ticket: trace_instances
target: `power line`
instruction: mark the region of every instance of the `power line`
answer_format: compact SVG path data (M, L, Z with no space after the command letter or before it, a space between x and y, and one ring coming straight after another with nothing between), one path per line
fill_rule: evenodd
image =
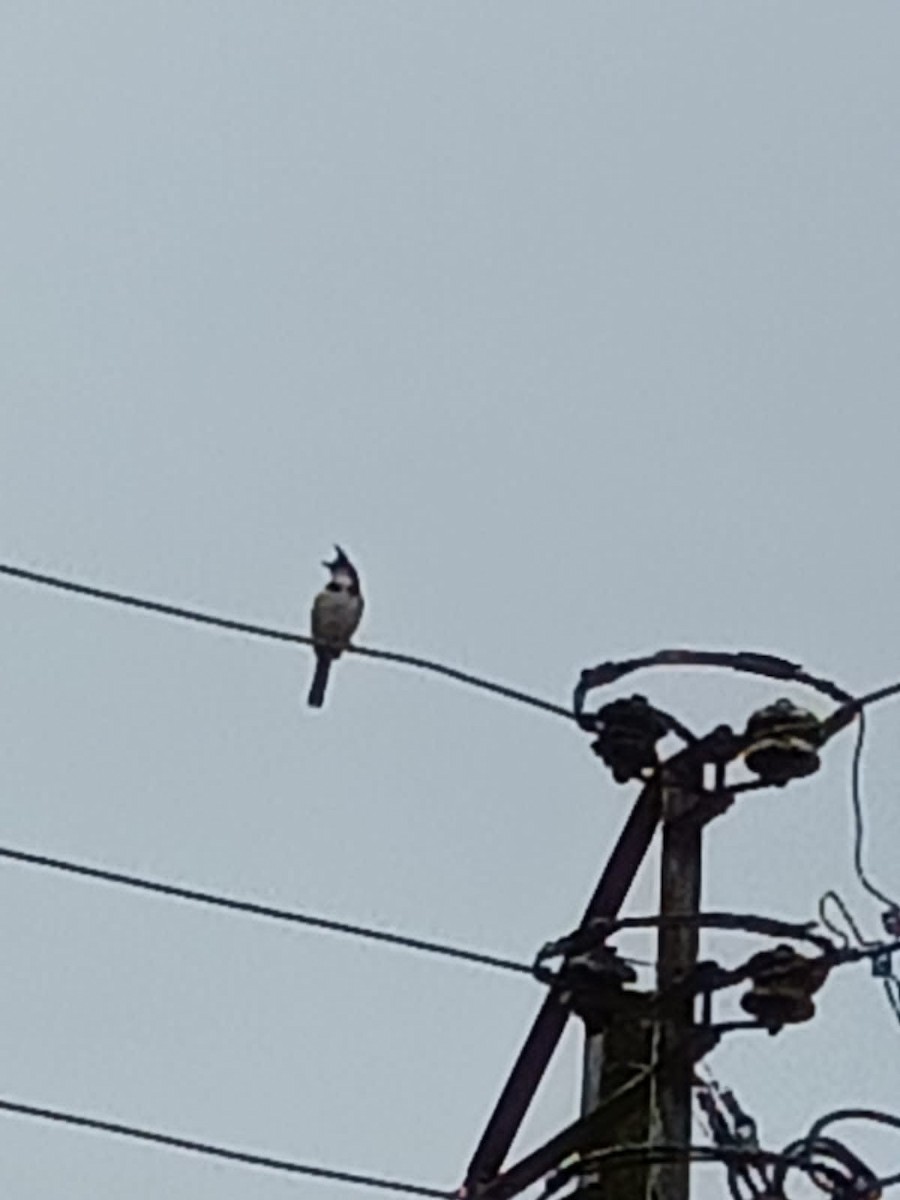
M867 731L865 705L898 695L900 685L888 685L853 702L844 707L858 717L858 728L852 756L851 777L851 805L853 821L853 869L859 883L868 894L888 907L884 919L900 911L900 905L877 886L870 878L864 864L865 818L862 790L862 763ZM820 900L820 920L847 943L849 939L834 926L827 917L825 910L829 900L838 908L851 934L859 946L877 946L877 943L865 938L846 904L834 890L828 890ZM900 1024L900 979L892 972L882 976L882 985L887 1000L896 1019Z
M231 1161L259 1168L399 1193L443 1200L452 1195L447 1191L397 1180L316 1166L244 1151L87 1116L0 1099L0 1110L17 1115L79 1127L117 1136L156 1144L197 1154Z
M864 830L864 816L862 800L862 758L866 734L865 713L860 708L858 731L853 753L851 793L854 824L854 844L853 863L855 873L860 883L868 893L892 910L898 909L898 904L878 888L869 878L865 870L863 860Z
M863 857L865 835L864 812L862 796L862 760L866 734L865 710L860 706L858 731L854 747L851 772L851 793L854 830L853 864L855 873L860 884L871 896L887 906L888 914L898 912L898 903L875 885L866 872ZM892 971L881 980L885 996L896 1019L900 1024L900 981ZM852 932L860 944L866 944L859 931L839 897L835 897L844 913ZM885 698L880 693L894 694L891 688L886 688L875 694L876 698Z
M532 972L529 965L499 956L323 917L190 888L8 847L0 846L0 858L82 877L254 916L336 933L448 958L465 961L506 971L530 976Z
M264 626L132 595L99 588L72 580L40 573L13 565L0 563L0 575L106 602L134 608L181 620L219 628L252 637L304 645L314 645L311 636L287 630ZM356 645L347 647L346 653L394 663L433 673L573 721L573 713L567 708L533 695L435 661L403 653Z
M900 1130L900 1117L895 1115L865 1108L851 1108L836 1110L817 1120L811 1128L807 1136L810 1141L820 1137L825 1128L837 1122L849 1120L860 1121L867 1121L883 1125Z
M830 902L837 907L857 947L872 950L875 954L884 953L883 945L877 941L865 938L858 924L846 903L836 891L832 889L823 894L819 903L819 915L821 923L833 934L843 941L845 947L849 947L851 937L837 927L827 915L827 907ZM896 1019L900 1024L900 979L892 972L881 977L882 986L887 1000Z
M828 736L849 724L857 714L870 705L900 695L900 681L896 681L861 696L856 697L846 702L830 717L826 719L825 724Z

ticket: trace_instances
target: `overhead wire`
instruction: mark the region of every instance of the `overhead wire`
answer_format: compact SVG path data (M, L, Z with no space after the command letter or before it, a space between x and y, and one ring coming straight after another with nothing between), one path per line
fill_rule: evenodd
M312 646L315 642L311 635L273 627L108 589L8 563L0 563L0 575L17 580L119 605L263 639ZM860 697L852 698L828 681L809 676L793 665L771 656L747 652L725 655L683 650L662 652L647 659L612 665L620 669L613 677L618 678L623 665L631 669L640 664L677 665L681 662L731 660L726 664L756 671L760 664L771 669L761 673L773 674L771 667L778 666L781 677L811 683L844 703L826 722L828 737L846 725L871 704L900 695L900 682L892 683ZM571 708L440 662L411 654L353 644L346 648L345 653L403 665L437 674L573 721L577 718Z
M850 947L851 937L829 918L827 909L829 902L837 907L856 944L861 947L870 947L878 944L875 940L866 938L863 934L859 925L843 899L835 890L830 889L821 896L819 903L819 919L821 924L835 937L841 942L844 948Z
M873 960L891 955L893 950L876 940L864 937L860 927L842 898L837 892L832 889L823 894L819 903L819 914L821 923L834 935L842 941L845 948L850 946L851 938L828 917L827 906L830 901L838 908L857 946L870 950ZM900 1024L900 979L892 972L880 976L885 995L896 1019Z
M853 822L853 867L857 880L867 893L888 909L883 918L900 912L900 905L872 881L866 869L864 858L865 834L865 817L862 784L862 767L867 729L864 709L861 705L857 710L858 726L852 757L851 772L851 807ZM830 902L838 909L853 940L861 947L878 947L878 941L866 938L846 903L835 890L831 889L821 897L819 904L819 917L823 925L848 946L851 939L828 918L827 907ZM896 1020L900 1023L900 979L892 971L881 975L883 990ZM877 700L895 694L891 687L872 694Z
M155 600L129 593L118 592L9 563L0 563L0 574L10 578L99 600L260 638L310 646L315 645L312 636ZM637 665L677 665L681 663L729 659L728 665L758 672L759 664L770 668L760 673L811 683L844 703L825 723L828 737L848 724L871 704L900 695L900 680L854 699L828 681L809 676L792 664L769 655L747 652L725 655L683 650L662 652L647 659L602 666L618 668L612 677L619 678L622 666L632 669ZM344 652L428 671L574 721L576 716L572 709L526 692L424 657L361 645L349 645ZM770 669L774 666L780 668L777 675ZM597 674L598 669L581 674Z
M26 851L7 846L0 846L0 858L23 864L90 879L261 918L297 925L371 941L523 975L531 975L530 965L497 955L320 916L210 892L95 866Z
M866 729L864 710L860 710L858 719L859 723L853 754L851 773L851 794L854 825L854 840L853 863L855 873L860 883L869 894L891 909L900 909L900 905L872 882L865 868L863 856L865 833L863 804L862 799L862 757L865 743Z
M811 1140L820 1137L825 1129L831 1125L843 1121L865 1121L886 1126L900 1131L900 1116L866 1108L849 1108L835 1110L818 1119L810 1128L808 1136Z
M67 1125L237 1163L256 1168L365 1187L378 1190L443 1200L451 1196L449 1191L405 1181L313 1165L237 1149L126 1124L0 1098L0 1111L20 1116Z
M502 957L208 892L1 846L0 858L261 917L375 941L522 974L531 974L531 966ZM226 1148L125 1125L0 1099L0 1110L24 1116L65 1123L266 1168L427 1197L447 1197L451 1193L414 1184L317 1167ZM311 636L102 588L0 562L0 575L102 601L263 639L313 646ZM853 862L855 874L863 889L894 913L900 913L900 905L870 879L864 864L865 829L862 796L862 760L866 731L864 709L868 704L900 694L900 684L891 684L845 705L844 721L858 714L859 724L852 762ZM568 708L474 674L426 658L354 644L346 652L427 671L573 721L573 712ZM877 946L865 938L843 900L833 890L824 895L819 908L824 924L848 944L850 940L827 919L824 907L829 900L836 905L858 946ZM900 1022L900 981L891 974L882 981L895 1014ZM900 1120L864 1110L847 1110L829 1117L867 1116L900 1126ZM879 1182L884 1186L900 1180L899 1174Z
M252 637L302 645L313 646L314 640L310 635L253 623L125 593L110 590L0 562L0 574L14 579L79 595L87 598L137 609L176 619L218 628ZM572 721L575 717L570 709L534 695L436 661L405 653L352 644L346 648L345 653L393 663L432 673Z

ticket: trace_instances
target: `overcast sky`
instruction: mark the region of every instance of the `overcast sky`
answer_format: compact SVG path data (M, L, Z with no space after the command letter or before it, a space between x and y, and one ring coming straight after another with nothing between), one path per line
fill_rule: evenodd
M900 12L894 3L455 0L79 0L11 0L0 25L2 560L240 617L302 628L334 540L358 561L369 601L360 640L437 658L567 703L582 665L671 645L770 650L862 689L899 676L897 548ZM2 843L522 957L573 925L631 801L565 721L372 660L342 660L322 713L306 709L307 653L0 581ZM455 1187L542 995L528 980L1 864L0 1095L330 1166ZM838 1104L896 1107L900 1030L863 967L836 976L821 994L817 1021L776 1038L734 1037L710 1061L779 1146ZM844 891L869 934L880 913L853 885L846 734L812 781L745 800L710 830L706 905L809 920L827 887ZM0 1116L0 1191L17 1199L332 1200L356 1192ZM726 675L685 671L627 681L701 728L745 717L784 690ZM870 868L898 892L897 708L874 713L866 769ZM576 1111L578 1038L573 1030L519 1146L550 1134ZM897 1166L896 1145L860 1139L879 1166ZM653 869L646 871L629 911L655 904ZM725 1180L705 1173L701 1194L719 1198Z

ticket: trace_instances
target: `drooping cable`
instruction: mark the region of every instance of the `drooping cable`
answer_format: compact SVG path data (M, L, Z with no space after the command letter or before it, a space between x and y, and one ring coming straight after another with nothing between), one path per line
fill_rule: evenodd
M531 966L504 957L369 927L191 888L0 845L0 858L15 862L165 896L185 901L242 913L250 916L293 924L382 943L433 955L469 962L522 975L531 975Z
M823 894L819 903L819 915L821 923L842 942L845 948L849 947L852 941L860 948L868 950L873 963L873 970L881 980L885 995L896 1019L900 1024L900 981L890 966L893 952L893 948L873 939L864 938L860 927L846 903L836 891L832 889ZM849 934L836 925L828 914L828 904L833 904L838 910L848 930Z
M854 828L853 859L854 871L860 883L869 894L891 909L900 910L900 905L872 882L865 869L863 852L865 836L864 813L862 797L862 758L865 744L866 728L864 711L860 710L858 720L858 729L853 754L851 773L851 794Z
M350 1184L380 1190L442 1200L452 1195L448 1191L399 1180L323 1167L241 1150L116 1122L0 1098L0 1111L15 1115L72 1126L114 1136L145 1142L267 1170Z
M304 645L313 645L312 636L292 631L274 628L149 599L131 594L117 592L8 564L0 563L0 575L110 603L135 608L184 621L202 624L258 638ZM432 673L573 721L573 713L567 708L531 694L462 670L418 656L359 645L352 645L346 648L346 653L407 666Z

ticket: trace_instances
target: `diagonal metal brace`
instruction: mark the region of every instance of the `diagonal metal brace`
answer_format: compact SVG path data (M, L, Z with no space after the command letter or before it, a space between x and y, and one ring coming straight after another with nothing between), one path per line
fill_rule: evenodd
M467 1195L478 1191L498 1174L564 1031L570 1012L559 996L551 992L544 1001L485 1129L468 1168L464 1185ZM583 916L582 924L601 918L611 918L617 916L651 843L660 817L660 784L655 777L642 790L620 835Z

